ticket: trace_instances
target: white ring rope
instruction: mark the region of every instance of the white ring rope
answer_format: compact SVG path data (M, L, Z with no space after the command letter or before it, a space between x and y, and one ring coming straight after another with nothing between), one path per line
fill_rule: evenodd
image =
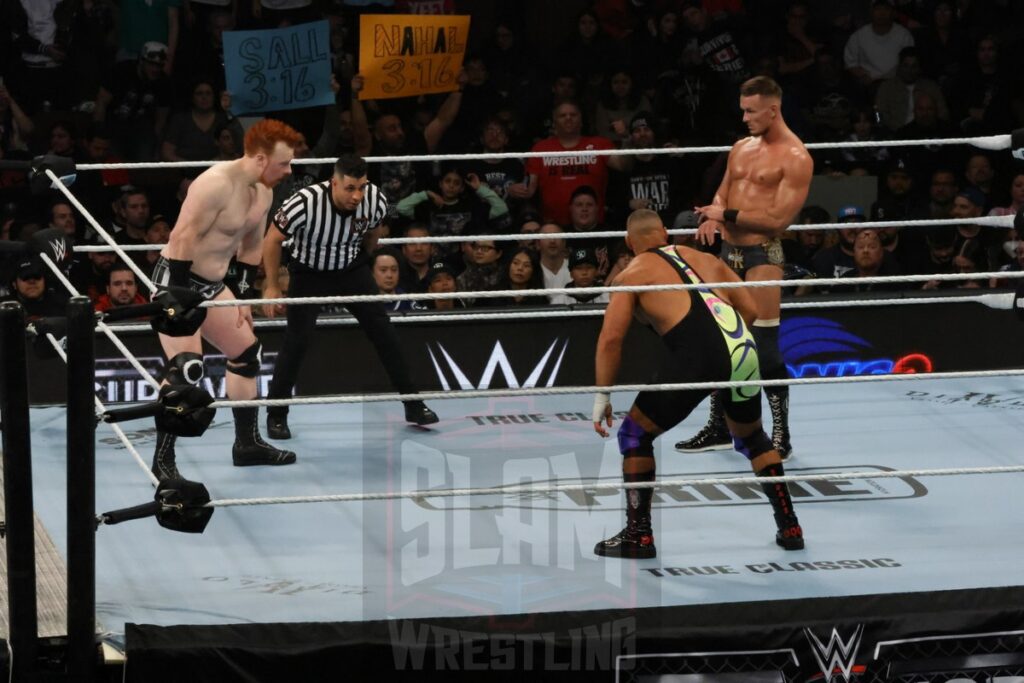
M274 399L222 400L211 403L212 407L243 407L346 404L420 400L447 400L451 399L565 395L588 394L598 392L624 392L702 390L821 384L979 378L1024 376L1024 367L1019 369L907 373L834 377L819 377L750 381L729 381L598 386L528 387L524 388L428 391L415 394L355 394L328 395Z
M770 483L1024 472L1023 466L937 469L887 472L692 479L671 479L652 482L615 482L455 489L265 498L213 500L206 507L221 507L322 502L340 502L482 495L504 495L714 485L739 485ZM691 383L605 387L556 387L519 389L515 391L485 390L449 392L427 392L411 396L418 399L465 398L481 396L570 394L609 390L619 391L704 389L834 383L1023 375L1024 370L1009 370L774 380L759 382ZM367 157L369 163L513 158L518 159L594 155L612 156L728 152L732 147L709 147L567 151L561 152ZM821 278L795 281L764 281L749 283L702 283L698 285L532 290L509 290L470 293L476 298L536 295L540 296L563 292L586 294L610 291L653 291L671 289L755 287L832 284L838 280ZM903 141L877 141L806 144L807 149L856 148L967 144L993 150L1010 148L1011 135ZM127 251L161 250L162 245L141 245L124 250L102 227L50 169L45 171L53 183L149 289L155 289L149 277L127 256ZM269 303L332 303L459 298L467 297L467 293L419 295L391 295L249 300L246 305ZM402 400L402 395L380 395L372 396L331 396L268 400L214 402L214 406L306 405L316 403L342 403ZM856 224L857 229L954 224L973 224L1010 228L1014 218L1008 217L891 222L867 222ZM1015 278L1023 274L997 272L988 273L858 278L852 284L983 279L992 277ZM452 236L383 239L382 244L445 242L463 242L479 238L498 241L558 238L539 234ZM216 162L131 163L127 164L80 164L78 170L205 167ZM117 423L108 423L154 486L160 483ZM145 379L157 387L157 383L102 320L98 325ZM560 238L576 239L620 237L623 231L605 231L586 233L556 233ZM74 296L78 292L44 253L43 260ZM810 224L790 227L795 230L833 229L841 224ZM58 341L48 332L47 339L66 364L67 358ZM298 164L333 164L333 158L294 160ZM904 304L947 299L937 298L900 301ZM99 414L106 412L103 403L94 395ZM671 234L696 234L696 230L672 230ZM878 305L875 301L846 303L850 305ZM95 247L78 247L76 251L101 251ZM793 308L810 308L809 302ZM956 297L974 301L976 297Z
M550 152L522 152L406 155L365 157L367 163L457 161L496 159L515 159L588 156L674 155L729 152L732 146L704 146L700 147L671 147L628 149L556 151ZM806 143L806 149L832 149L955 145L966 144L993 151L1010 149L1013 137L1009 134L990 136L942 138L933 138L914 140L882 140ZM77 170L100 170L166 168L199 168L227 162L205 161L184 161L180 162L145 162L106 164L77 164ZM291 163L298 164L321 165L335 163L337 157L297 158Z
M213 500L202 507L223 507L328 502L358 502L401 499L422 499L442 497L560 493L567 492L610 491L636 489L651 489L714 485L722 486L821 481L840 481L868 479L985 474L1024 473L1024 465L1008 466L906 470L875 472L828 473L766 477L686 478L657 480L652 482L604 482L538 485L505 485L492 487L445 489L302 496L225 499Z
M782 309L798 309L860 307L868 307L878 305L911 305L943 303L978 303L997 310L1012 310L1015 296L1013 292L987 293L971 296L950 296L916 297L885 299L860 299L844 301L807 301L785 302L780 305Z
M316 297L248 300L246 306L273 303L345 303L359 301L388 301L462 298L471 294L476 298L488 298L566 293L585 294L613 291L655 291L669 289L717 288L828 285L840 279L821 278L792 281L767 281L666 286L570 288L535 290L505 290L485 292L439 293L345 297ZM635 155L728 152L732 147L709 147L566 151L562 152L366 157L368 163L517 158L538 158L589 155ZM807 144L807 149L857 148L967 144L991 150L1006 149L1011 145L1011 135L981 137L893 141L875 141ZM773 380L755 383L705 383L620 386L614 390L671 390L865 381L920 378L914 375L884 375L880 376ZM127 251L144 251L161 249L163 245L119 245L53 172L47 168L47 176L98 233L148 288L154 289L152 281L127 255ZM967 274L937 274L929 276L895 276L849 279L848 284L960 280L1023 277L1024 273L995 272ZM893 222L881 221L857 223L858 229L890 226L913 227L928 225L971 224L1001 227L1013 226L1013 216ZM280 405L307 404L333 398L335 402L350 402L354 399L373 400L396 400L382 394L375 397L319 397L294 399L214 402L214 405ZM164 162L155 164L81 164L76 167L81 170L211 166L217 162ZM150 385L160 386L106 324L100 321L98 325ZM514 395L589 393L603 388L552 387L543 389L520 389ZM956 373L929 373L921 378L1001 376L1020 374L1024 371L984 371ZM436 242L464 242L477 236L439 236L431 238L387 238L381 243ZM469 398L472 394L494 395L490 390L482 392L465 391L417 394L418 398ZM623 236L624 231L600 231L587 233L555 233L563 238L577 239ZM137 461L154 481L158 481L116 424L111 424ZM478 236L501 241L553 238L537 234ZM43 260L73 296L78 292L44 253ZM795 230L833 229L839 224L792 225ZM300 164L333 164L333 158L294 160ZM47 338L66 362L66 358L53 336L48 333ZM947 299L936 298L901 301L905 304ZM877 305L877 301L864 300L846 305ZM673 234L696 234L696 229L669 231ZM817 302L796 303L792 308L809 308ZM206 302L208 306L240 304L233 302ZM96 247L79 247L76 251L101 251ZM95 396L98 407L104 411L102 402ZM975 297L957 297L970 300Z
M151 291L155 291L155 286L151 280L134 261L130 259L121 247L114 239L96 220L89 211L74 195L58 176L54 174L52 170L46 168L46 173L53 183L82 215L93 228L108 244L118 256L133 272L139 280L138 281L143 284Z
M475 313L452 312L439 314L388 311L392 323L417 323L481 321L552 318L589 317L604 316L605 306L594 303L595 308L566 308L562 310L531 309L527 310L505 310ZM855 299L851 300L782 302L782 310L799 309L862 307L890 305L923 305L943 303L978 303L997 310L1011 310L1013 306L1014 292L988 293L972 296L942 296L884 299ZM317 327L337 327L358 326L358 321L350 315L330 317L319 317ZM282 318L274 319L257 318L254 322L254 328L285 328L288 322ZM117 331L128 332L152 331L150 324L114 324Z
M553 294L594 294L624 292L640 292L703 289L723 289L816 286L854 286L862 284L920 282L939 281L958 281L1024 278L1024 271L991 271L993 272L882 276L849 278L812 278L792 280L776 280L623 286L597 286L593 287L495 290L451 292L303 297L285 297L274 299L214 300L201 302L200 307L222 307L257 306L272 304L297 304L316 305L373 302L416 301L471 298L480 299L522 296L547 296Z
M160 384L141 364L135 356L117 336L111 327L99 319L96 324L98 330L104 333L130 364L139 372L143 379L156 389L160 389ZM56 264L44 252L40 254L42 260L73 297L81 295L74 286L64 275Z
M408 244L458 243L482 240L495 242L564 239L568 240L625 237L626 230L607 230L603 231L545 233L534 232L528 233L459 235L381 238L377 244L384 246ZM849 228L864 229L874 229L891 227L906 228L971 225L1000 228L1013 228L1014 215L956 219L929 219L898 221L869 221L854 223L823 223L795 224L788 227L787 232ZM166 244L145 244L141 245L117 245L123 252L144 252L161 250ZM75 253L99 252L103 253L113 251L112 247L101 245L74 246ZM668 235L696 235L697 229L667 229Z
M118 423L105 423L111 428L129 453L140 467L145 471L150 480L151 485L155 487L159 485L159 480L152 472L149 465L147 465ZM60 358L67 364L67 357L65 352L60 343L51 333L47 333L46 337ZM94 395L94 399L97 410L97 416L100 416L106 412L106 407L98 397Z

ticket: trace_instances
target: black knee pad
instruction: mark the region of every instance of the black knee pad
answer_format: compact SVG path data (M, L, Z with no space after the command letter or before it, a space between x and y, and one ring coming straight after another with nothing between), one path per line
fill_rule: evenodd
M237 358L229 359L227 366L227 371L246 378L254 378L258 376L261 367L262 359L262 345L258 339L253 344L240 354Z
M781 379L787 376L784 362L779 345L779 325L767 327L759 326L755 324L749 327L758 347L758 357L762 379Z
M165 367L165 378L171 385L199 385L204 377L203 355L190 352L182 352L170 359Z
M733 437L734 448L739 452L752 461L759 456L772 450L774 446L763 429L759 429L754 433L746 437Z

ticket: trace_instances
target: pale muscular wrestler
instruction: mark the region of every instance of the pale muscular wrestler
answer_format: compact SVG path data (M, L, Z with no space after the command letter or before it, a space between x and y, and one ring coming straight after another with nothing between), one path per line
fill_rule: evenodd
M197 177L190 187L169 240L152 272L155 285L188 287L208 300L235 300L237 295L223 282L233 257L237 259L239 271L236 289L242 295L250 291L261 259L263 235L272 198L272 187L291 173L290 164L300 137L296 131L279 121L265 119L255 124L245 134L243 158L213 166ZM168 361L164 380L171 384L199 384L203 378L202 339L206 339L227 358L226 392L229 399L245 400L257 397L256 379L260 369L262 348L254 333L250 306L210 308L199 332L189 337L159 336ZM257 426L258 408L233 408L236 436L232 453L235 466L294 464L296 454L274 448L262 440ZM160 480L181 478L175 463L175 436L159 430L152 471Z
M782 280L784 259L780 237L797 216L807 197L813 170L813 161L800 139L788 128L781 114L781 89L771 78L755 77L741 85L740 105L750 136L735 143L730 152L726 173L711 205L694 208L701 217L697 238L703 244L713 244L717 232L723 239L720 257L741 278L747 281ZM779 348L781 287L751 288L758 314L751 328L758 347L762 376L770 380L787 378L786 368ZM718 393L712 395L710 421L694 438L675 444L678 450L692 452L729 448L731 443ZM789 387L766 387L765 391L772 414L772 442L786 460L792 451L788 421Z
M651 326L668 348L669 358L658 372L658 382L682 383L759 380L758 352L747 324L755 318L756 305L748 289L700 289L642 292L614 292L606 310L596 353L595 381L598 386L613 386L620 363L624 340L634 317ZM615 285L634 286L734 281L740 279L715 257L681 246L668 245L668 233L656 212L644 209L632 212L627 222L627 245L637 255L615 280ZM624 482L650 482L655 480L654 439L683 420L710 392L706 390L641 391L618 429L618 444L623 457ZM723 390L721 400L734 446L749 459L756 476L782 476L784 471L779 454L762 428L760 389L756 387ZM651 522L652 488L627 490L627 525L620 533L596 545L597 555L643 559L657 556ZM804 548L803 537L786 484L763 483L762 487L772 506L777 526L776 542L788 551ZM596 393L593 413L594 429L603 437L613 422L608 392Z

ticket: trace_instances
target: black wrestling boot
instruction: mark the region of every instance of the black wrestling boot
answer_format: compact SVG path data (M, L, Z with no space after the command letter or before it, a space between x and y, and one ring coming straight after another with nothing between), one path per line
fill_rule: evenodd
M277 449L263 441L260 435L257 424L258 408L232 408L235 422L236 438L232 451L233 462L234 466L287 465L295 463L297 458L294 452Z
M615 536L597 543L594 550L596 555L601 556L634 559L648 559L655 558L657 554L654 538L649 519L634 522L629 522L625 528Z
M405 412L405 418L407 422L421 426L433 424L439 422L439 418L436 413L427 407L423 401L417 400L403 401Z
M792 454L792 449L788 422L789 408L789 387L766 387L765 392L772 417L772 444L779 453L782 461L788 461Z
M177 437L167 432L157 431L157 443L154 455L151 471L160 481L183 478L176 466L176 455L174 446Z
M732 439L726 424L723 404L718 391L713 391L710 396L710 410L709 421L698 433L688 440L680 441L675 444L675 449L682 452L691 453L728 449L733 447Z
M656 557L656 550L651 522L651 503L653 496L653 488L630 488L625 490L627 523L626 527L617 535L598 543L595 547L595 555L636 559L647 559ZM624 472L623 478L626 483L643 482L652 482L656 479L654 468L644 472Z
M287 413L279 414L271 414L268 410L267 423L267 429L268 437L275 440L287 440L292 438L287 419Z
M799 550L805 547L802 529L794 512L788 486L784 483L763 483L762 488L772 506L777 527L776 544L787 550ZM760 477L771 477L784 476L785 472L782 463L774 465L770 465L755 473Z

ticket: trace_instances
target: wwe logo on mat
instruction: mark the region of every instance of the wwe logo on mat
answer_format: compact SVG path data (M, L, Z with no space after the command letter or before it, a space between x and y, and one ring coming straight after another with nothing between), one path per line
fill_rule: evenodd
M830 683L838 672L846 683L851 680L851 674L864 631L864 627L861 623L848 640L844 642L837 629L833 628L827 646L808 628L803 629L811 645L812 653L819 666L824 678L825 683Z
M563 341L556 338L526 378L520 383L504 350L500 341L496 342L488 359L478 384L474 384L447 351L440 343L436 343L439 355L461 390L489 389L496 371L500 371L508 388L528 388L540 385L550 387L554 385L569 343L568 339ZM428 344L428 351L441 385L446 391L451 389L446 373L434 352ZM541 377L557 349L558 349L557 356L545 380Z

